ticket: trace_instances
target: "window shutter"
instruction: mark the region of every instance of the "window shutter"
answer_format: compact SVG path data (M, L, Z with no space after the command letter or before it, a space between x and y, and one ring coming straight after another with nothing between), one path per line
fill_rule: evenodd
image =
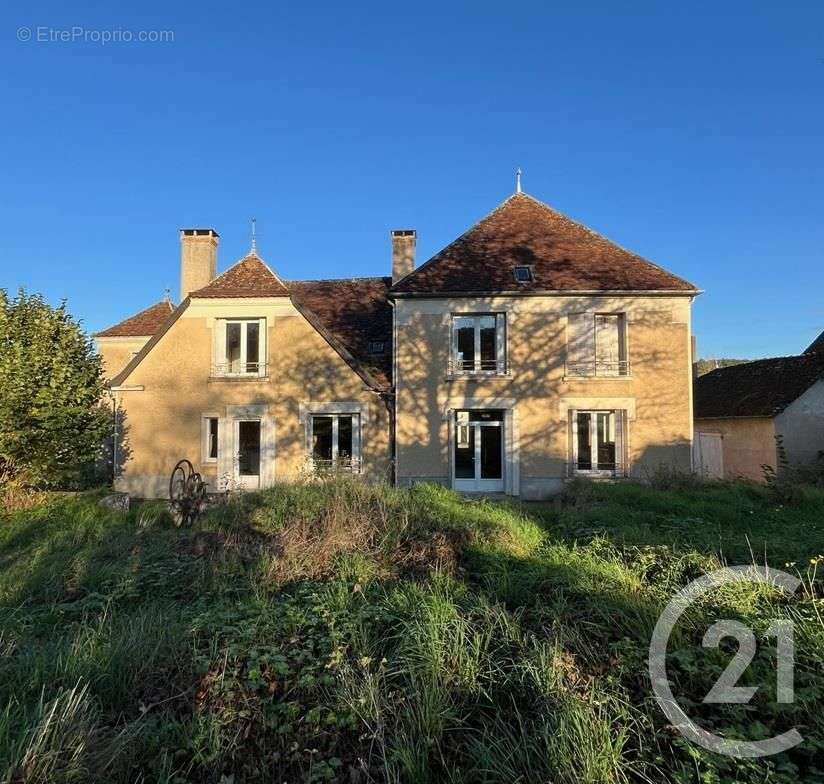
M586 375L594 371L595 349L595 321L592 313L574 313L567 316L567 366L566 373L570 375Z
M266 322L266 318L259 318L259 353L258 360L259 376L266 376L268 372L268 339Z
M627 476L626 437L626 424L627 418L625 410L615 410L615 434L616 456L616 476Z
M226 360L226 321L223 319L216 319L214 323L214 350L213 365L218 373L225 372L226 368L224 367Z

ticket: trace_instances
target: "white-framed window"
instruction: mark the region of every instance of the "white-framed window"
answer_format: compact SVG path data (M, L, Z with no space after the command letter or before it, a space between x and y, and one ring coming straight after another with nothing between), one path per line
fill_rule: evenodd
M316 472L340 471L356 473L360 472L361 462L361 428L360 415L355 413L315 413L308 416L310 458Z
M575 474L610 476L622 476L625 472L626 415L623 410L585 410L578 409L570 411L571 461L571 472Z
M213 375L220 376L264 376L266 372L266 320L262 318L241 318L237 319L217 319L215 331L215 357Z
M585 377L609 377L628 376L630 370L627 347L626 313L581 313L569 315L567 325L567 352L566 375Z
M507 373L506 352L506 322L504 313L487 313L485 314L453 314L451 328L451 345L450 374L503 374Z
M202 417L202 463L216 463L218 459L219 439L219 420L218 416L209 414Z

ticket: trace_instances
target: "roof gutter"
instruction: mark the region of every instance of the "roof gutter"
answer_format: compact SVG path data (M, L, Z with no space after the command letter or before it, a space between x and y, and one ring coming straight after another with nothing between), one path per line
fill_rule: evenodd
M503 296L510 297L562 297L585 296L622 296L645 297L666 297L681 296L693 298L703 293L700 289L686 290L677 289L673 290L539 290L522 291L503 290L432 292L402 292L390 290L388 296L392 298L405 299L409 298L430 299L438 298L481 297Z

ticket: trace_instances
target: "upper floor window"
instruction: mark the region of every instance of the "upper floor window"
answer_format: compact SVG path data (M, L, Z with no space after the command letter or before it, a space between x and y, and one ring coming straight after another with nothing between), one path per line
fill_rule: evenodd
M216 320L215 343L215 358L213 375L224 376L265 376L265 360L266 354L265 345L266 323L265 319L220 319Z
M505 333L505 315L500 313L470 315L454 315L452 319L452 345L450 367L450 372L461 374L481 373L488 374L505 374L507 369L505 351L506 346Z
M626 328L626 315L622 313L587 313L585 314L572 314L568 317L567 340L567 358L566 375L571 376L595 376L604 377L629 375L629 363L627 353Z

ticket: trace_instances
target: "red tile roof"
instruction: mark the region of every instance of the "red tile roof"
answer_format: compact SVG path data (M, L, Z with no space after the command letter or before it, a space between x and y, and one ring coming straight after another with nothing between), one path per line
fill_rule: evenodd
M774 416L780 413L819 379L824 377L824 352L795 356L764 359L717 369L698 378L694 383L694 414L696 418L712 418Z
M339 345L334 345L355 370L365 376L365 380L373 386L383 389L391 388L392 326L392 311L388 296L391 277L377 277L334 280L294 281L289 283L293 303L327 338L331 337Z
M490 293L501 292L536 293L544 291L696 291L695 286L616 244L526 194L519 193L510 197L463 235L396 284L391 292L401 294L430 294L466 292ZM513 270L517 266L532 267L533 281L525 283L516 282Z
M160 328L173 311L175 307L167 300L163 300L110 327L95 334L95 337L142 337L154 335Z
M258 297L289 296L289 292L284 284L253 251L216 278L206 286L190 293L191 297L205 298Z

